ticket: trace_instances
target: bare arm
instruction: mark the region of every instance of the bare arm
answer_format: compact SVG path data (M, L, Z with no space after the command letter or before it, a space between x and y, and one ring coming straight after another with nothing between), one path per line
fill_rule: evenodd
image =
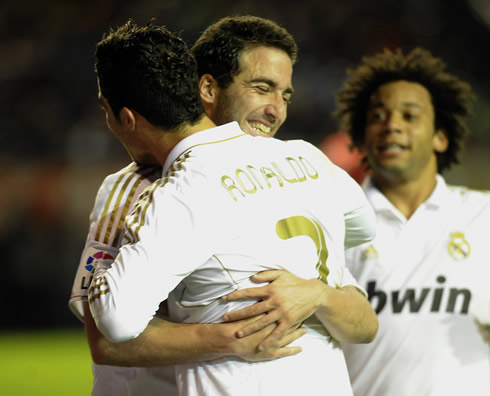
M336 339L340 341L352 343L369 343L374 340L378 327L378 319L367 298L354 286L345 286L337 289L326 285L326 291L323 296L323 300L319 307L315 313L318 318L323 324L329 333Z
M258 319L256 318L235 323L213 324L179 324L156 318L151 321L143 333L136 338L125 342L113 343L107 340L98 330L92 317L87 303L84 302L84 320L88 341L93 359L97 364L121 366L150 367L210 360L225 356L233 355L248 361L263 361L293 355L300 352L302 348L285 346L306 333L304 329L291 330L283 337L263 351L258 351L257 346L261 340L271 333L276 325L270 325L248 337L238 338L234 335L239 328Z
M378 321L375 313L365 296L355 286L347 286L337 289L329 286L317 279L303 279L283 270L263 271L251 278L257 282L272 282L268 285L261 287L238 290L225 297L225 301L230 301L250 299L261 299L262 301L241 310L229 313L225 317L225 321L235 321L262 314L267 313L264 317L239 329L237 335L241 337L246 336L272 323L277 322L277 328L259 345L259 349L266 348L294 324L303 321L314 313L332 336L340 341L354 343L369 343L374 339L378 326Z

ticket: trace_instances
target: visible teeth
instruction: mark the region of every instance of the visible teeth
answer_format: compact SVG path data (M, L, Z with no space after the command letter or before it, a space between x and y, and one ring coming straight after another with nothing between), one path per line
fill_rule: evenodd
M261 123L249 123L250 127L255 130L263 133L268 134L271 132L271 128Z
M400 151L404 148L401 145L397 144L390 144L383 146L384 151L385 150L396 151Z

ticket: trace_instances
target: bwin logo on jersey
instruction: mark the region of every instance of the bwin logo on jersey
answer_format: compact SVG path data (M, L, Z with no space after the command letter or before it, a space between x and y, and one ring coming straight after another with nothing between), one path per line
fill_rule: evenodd
M97 261L101 259L109 259L114 260L114 257L102 251L98 251L87 259L85 267L86 270L93 273L94 272Z
M369 296L369 300L375 311L378 315L384 309L386 305L391 306L392 313L400 313L404 312L411 313L417 313L421 311L436 313L441 312L467 314L471 298L471 290L464 288L457 288L455 287L445 288L446 276L440 275L436 278L436 282L442 287L407 288L400 290L393 290L387 291L377 288L375 280L368 282L366 290Z
M469 257L471 250L470 246L467 240L466 240L463 232L454 232L450 234L451 238L448 244L448 251L451 256L456 260L460 261L465 259Z

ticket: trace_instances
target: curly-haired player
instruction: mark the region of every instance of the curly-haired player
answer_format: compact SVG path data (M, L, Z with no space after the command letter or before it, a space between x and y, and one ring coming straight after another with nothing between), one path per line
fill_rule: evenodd
M362 185L377 214L377 236L371 243L348 250L346 256L348 266L361 285L367 289L373 307L377 311L380 325L376 340L368 346L343 345L355 396L419 395L490 394L487 348L476 327L469 309L479 279L489 279L488 248L490 240L487 228L490 221L490 193L446 185L441 173L457 162L474 96L469 85L447 71L445 63L424 49L417 48L406 54L400 50L383 52L362 59L360 65L349 71L345 84L338 94L337 114L344 130L350 134L354 145L363 151L371 173Z

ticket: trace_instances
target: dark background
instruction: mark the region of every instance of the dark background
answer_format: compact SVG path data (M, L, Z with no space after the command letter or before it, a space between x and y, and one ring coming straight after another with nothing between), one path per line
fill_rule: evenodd
M0 107L2 126L0 137L0 202L1 302L0 329L72 327L80 325L67 308L72 282L86 235L89 215L97 189L106 174L117 170L128 162L128 155L106 128L103 115L96 100L97 89L93 66L94 45L109 28L121 25L130 17L140 24L145 24L152 18L178 32L191 44L208 25L225 15L246 13L270 18L284 26L294 35L300 48L299 59L293 78L295 93L287 121L279 132L278 138L304 138L318 145L338 128L331 115L334 108L334 94L344 81L346 68L355 66L362 56L372 54L385 48L409 50L415 46L423 46L446 61L450 70L473 85L479 99L471 125L472 133L463 156L463 164L446 175L449 181L481 189L490 189L490 2L486 0L378 0L272 1L244 0L239 2L202 0L77 1L73 0L21 1L4 0L0 6Z

